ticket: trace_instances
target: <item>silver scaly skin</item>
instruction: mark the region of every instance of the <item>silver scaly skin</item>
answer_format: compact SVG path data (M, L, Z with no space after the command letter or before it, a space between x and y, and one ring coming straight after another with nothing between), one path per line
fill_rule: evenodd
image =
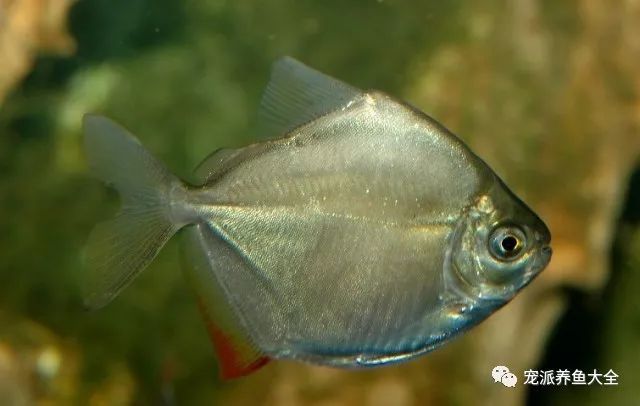
M189 185L172 176L126 132L102 117L87 118L87 152L99 175L119 189L125 202L122 217L129 216L129 225L99 226L89 243L89 263L98 277L88 284L88 305L98 307L109 301L142 270L177 229L185 227L184 251L199 264L184 270L201 298L215 295L205 286L214 285L250 342L270 358L288 358L341 367L373 366L404 360L427 352L487 318L525 286L548 264L551 255L550 234L544 223L505 186L495 173L453 134L425 114L382 93L360 91L286 58L277 63L263 102L265 135L285 135L236 150L221 150L208 157L195 172L199 185ZM114 162L99 163L106 152L119 154L113 161L137 157L140 172L154 175L134 182L123 175L116 179L107 172ZM131 218L137 216L153 236L131 234ZM114 248L107 236L128 234L129 247ZM135 154L121 153L135 144ZM212 301L204 303L213 312L216 304Z

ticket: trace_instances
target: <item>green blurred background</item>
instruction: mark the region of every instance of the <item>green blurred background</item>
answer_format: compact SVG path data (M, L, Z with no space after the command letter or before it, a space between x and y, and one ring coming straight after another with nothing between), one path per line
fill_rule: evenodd
M0 404L24 404L382 404L631 404L640 397L640 178L637 167L640 154L640 0L559 2L548 0L419 1L399 0L314 1L310 0L237 1L121 0L41 1L12 0L0 2ZM253 140L257 106L273 60L289 54L320 70L361 88L376 88L411 101L463 137L551 225L555 258L548 270L510 307L469 337L406 367L389 367L389 371L343 372L287 364L270 366L247 379L226 384L218 380L215 360L193 299L180 274L176 241L172 241L150 268L117 300L99 312L84 312L77 282L82 271L80 253L91 227L117 210L116 195L88 175L81 147L80 120L87 111L105 114L128 128L175 172L186 177L199 161L216 148L242 146ZM621 376L617 387L523 387L513 390L492 385L487 365L514 364L521 380L523 369L612 369ZM506 345L494 336L502 331L513 331Z

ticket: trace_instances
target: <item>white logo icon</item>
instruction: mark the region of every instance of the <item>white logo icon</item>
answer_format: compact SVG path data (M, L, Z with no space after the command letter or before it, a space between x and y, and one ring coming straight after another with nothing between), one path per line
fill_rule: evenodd
M515 374L511 373L508 367L504 366L497 366L493 368L493 369L491 374L495 382L501 382L504 386L509 387L515 387L517 382L517 378Z
M515 386L517 382L517 377L513 373L507 372L502 376L501 381L503 385L510 388L515 387Z
M494 380L494 382L500 382L501 379L503 375L509 372L510 372L509 368L505 366L497 366L493 368L492 372L492 376Z

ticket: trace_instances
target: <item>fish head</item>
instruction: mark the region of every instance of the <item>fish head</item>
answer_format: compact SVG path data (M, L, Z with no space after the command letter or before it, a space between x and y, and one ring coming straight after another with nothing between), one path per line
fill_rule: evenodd
M502 304L507 302L520 290L533 280L549 263L552 252L550 245L551 235L547 226L531 209L509 190L507 186L496 176L490 187L483 193L465 210L450 242L451 269L458 284L457 288L464 291L475 300L484 300Z

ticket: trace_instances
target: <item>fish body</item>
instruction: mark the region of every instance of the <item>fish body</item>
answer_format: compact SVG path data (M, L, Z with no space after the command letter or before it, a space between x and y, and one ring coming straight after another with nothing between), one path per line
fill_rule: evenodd
M185 275L195 289L226 378L244 374L262 365L269 359L295 359L338 367L374 366L401 361L430 351L486 318L509 300L545 267L551 256L549 231L542 221L506 187L497 175L459 139L427 115L381 92L363 92L313 70L287 57L276 63L262 103L263 134L282 136L235 150L220 150L205 159L195 171L196 184L186 184L172 175L127 132L103 117L88 116L85 121L87 155L97 175L120 190L124 208L116 219L98 226L90 238L86 259L92 271L87 297L90 307L101 307L123 289L153 258L168 239L182 227Z

